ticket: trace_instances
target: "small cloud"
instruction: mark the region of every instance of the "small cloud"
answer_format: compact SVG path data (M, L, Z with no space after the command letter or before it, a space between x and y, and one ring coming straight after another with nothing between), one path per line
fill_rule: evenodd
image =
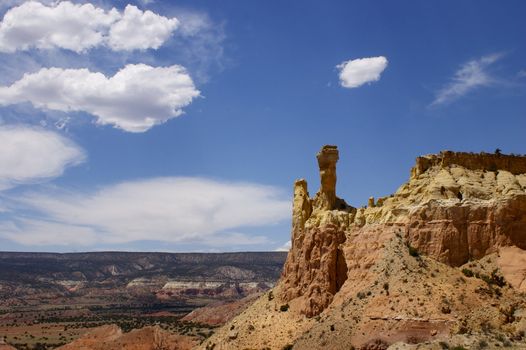
M382 72L384 71L388 64L388 60L383 56L376 57L372 57L356 59L343 62L336 67L340 70L339 77L341 86L347 88L355 88L367 83L374 82L379 80Z
M452 78L450 83L446 85L436 93L435 99L430 106L433 106L448 103L461 97L478 88L491 86L496 84L497 80L491 76L488 70L489 67L503 57L503 54L497 53L481 57L481 58L469 61L461 66L459 70L457 70Z
M274 250L276 251L286 251L288 252L291 248L291 240L287 241L286 243L279 247Z
M60 48L80 53L99 46L105 46L115 51L126 50L134 50L157 49L166 41L179 26L179 20L175 18L169 18L156 14L149 10L143 11L132 5L127 5L123 12L113 8L108 11L89 3L81 4L76 4L69 1L59 1L48 4L35 1L28 1L7 10L0 25L0 52L14 52L33 48L42 49Z
M521 78L525 78L526 76L526 69L524 69L520 70L517 74L517 77Z
M9 86L0 86L0 106L28 102L37 108L66 112L77 111L86 112L97 117L97 123L104 125L108 124L129 132L144 132L154 126L181 115L184 107L200 94L184 67L177 65L166 67L153 67L143 64L128 64L112 77L108 77L98 72L92 72L87 69L44 68L35 73L26 74L19 80Z
M0 153L0 190L10 188L22 184L38 183L61 175L67 167L73 166L82 163L85 159L85 153L81 148L68 139L56 133L42 129L22 126L0 126L0 138L1 142Z

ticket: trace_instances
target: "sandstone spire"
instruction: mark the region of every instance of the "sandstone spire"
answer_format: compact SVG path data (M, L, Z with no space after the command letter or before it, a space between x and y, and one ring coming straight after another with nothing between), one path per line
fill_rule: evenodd
M337 146L329 145L324 145L317 155L317 157L320 173L320 189L316 199L316 208L323 210L330 210L335 209L336 203L336 164L339 158L339 154Z
M347 206L344 201L336 197L336 163L339 157L337 146L325 145L317 155L320 173L321 187L313 200L309 198L306 181L302 179L295 181L294 188L292 232L292 247L289 253L282 277L281 283L284 287L281 296L283 300L287 302L299 297L298 307L300 311L309 317L317 315L323 311L332 301L334 296L344 283L347 278L347 268L344 256L339 246L346 240L345 234L341 229L348 221L348 215L354 208Z
M292 231L293 233L299 230L303 230L304 225L307 220L311 215L312 211L312 206L307 187L307 183L304 179L300 179L295 181L294 188L293 206L292 225L293 229Z

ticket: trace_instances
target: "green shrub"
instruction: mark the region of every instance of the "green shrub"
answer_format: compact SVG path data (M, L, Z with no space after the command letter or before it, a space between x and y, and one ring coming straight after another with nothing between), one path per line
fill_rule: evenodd
M466 277L473 277L474 275L473 271L469 269L465 268L464 269L463 267L462 272Z
M418 250L410 245L408 245L409 254L413 257L419 257L420 254L419 254Z
M440 340L439 344L442 349L447 350L449 349L449 344L447 342L441 341Z
M504 287L506 284L504 277L497 274L498 271L496 269L492 271L491 275L491 279L490 279L492 284L495 284L500 287Z

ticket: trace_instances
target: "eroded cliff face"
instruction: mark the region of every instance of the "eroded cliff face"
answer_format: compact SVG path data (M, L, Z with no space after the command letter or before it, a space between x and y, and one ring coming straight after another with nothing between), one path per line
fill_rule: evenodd
M318 314L332 302L333 298L347 278L347 268L341 245L345 240L345 230L349 225L347 214L356 210L348 205L342 200L336 197L336 163L339 157L337 148L333 146L324 146L317 156L319 166L321 183L319 191L313 199L309 197L306 181L302 179L295 182L294 189L292 225L292 248L289 253L282 277L284 299L290 301L298 297L302 298L301 310L308 316L313 316Z
M453 266L459 266L473 259L479 259L486 255L497 251L499 247L513 245L526 250L526 173L517 173L521 171L526 172L526 157L444 152L438 155L419 157L408 183L404 184L393 196L379 200L380 204L361 211L365 224L374 223L403 225L403 232L410 244L424 254ZM424 166L421 159L426 159Z
M339 153L335 146L324 146L317 156L321 181L318 193L310 198L306 180L295 181L292 218L292 245L280 280L274 289L228 323L202 345L200 349L283 348L292 345L294 349L385 349L396 342L415 343L430 342L433 349L441 348L440 341L475 349L483 339L491 348L504 346L501 340L504 336L522 349L526 346L526 301L522 293L526 287L526 271L523 262L526 257L526 157L446 152L418 158L409 180L390 196L369 200L367 207L357 208L348 205L336 195L336 165Z
M292 230L292 244L281 280L283 300L295 303L302 312L309 317L317 315L329 305L348 277L363 278L367 272L367 260L372 264L379 246L399 233L409 244L419 252L451 266L459 266L473 259L478 259L497 251L499 247L510 246L526 249L526 157L499 155L445 152L435 155L419 157L408 182L400 187L393 195L375 200L371 198L367 207L358 209L351 207L336 196L336 164L339 152L335 146L324 146L317 156L320 172L321 186L314 198L310 198L305 180L297 180L294 187ZM370 243L369 235L377 238Z

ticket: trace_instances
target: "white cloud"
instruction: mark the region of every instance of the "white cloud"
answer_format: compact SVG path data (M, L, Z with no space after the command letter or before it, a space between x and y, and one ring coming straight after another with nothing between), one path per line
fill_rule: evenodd
M125 9L124 13L121 19L112 25L109 32L109 46L114 50L122 50L145 49L152 48L157 49L167 40L180 22L174 18L170 19L158 15L150 11L143 12L134 6L128 5Z
M82 162L85 158L83 150L68 139L54 132L48 131L41 129L18 126L0 126L0 189L6 189L20 184L35 183L44 181L50 178L60 176L68 166L76 165Z
M9 9L5 14L0 26L0 51L11 52L33 48L43 49L58 48L71 50L79 53L98 46L107 46L114 50L157 49L169 38L179 25L179 21L175 18L167 18L149 11L143 11L132 5L127 5L123 13L114 8L108 11L89 3L83 4L77 4L67 1L56 2L48 5L35 1L28 1L20 5Z
M200 178L169 177L127 182L107 187L93 193L52 192L21 195L5 200L9 205L27 209L34 213L38 213L38 217L19 219L15 218L5 221L0 228L0 235L22 244L65 245L120 244L134 241L149 240L176 243L189 243L194 242L214 246L253 244L265 243L267 238L260 236L249 236L239 233L241 228L268 226L288 218L290 213L290 204L288 198L279 190L273 187L247 183L229 183Z
M431 105L437 105L450 102L462 96L479 87L490 86L497 82L489 73L487 69L490 65L502 58L503 54L491 54L493 55L484 56L479 59L469 61L461 66L459 70L456 71L450 83L445 86L437 92L434 100Z
M180 26L176 32L171 43L176 58L192 68L193 73L198 81L205 82L209 80L209 72L211 68L222 70L226 64L229 64L229 60L225 57L224 52L223 43L226 38L224 27L224 22L214 22L207 13L184 9L177 9L177 17L180 21Z
M348 88L355 88L369 82L374 82L379 80L382 72L384 71L388 64L388 60L382 56L372 57L356 59L343 62L336 67L339 69L339 77L341 86Z
M0 104L5 105L27 102L31 103L36 107L66 112L71 111L84 111L97 117L97 124L109 124L129 132L143 132L156 125L183 114L182 108L188 105L199 93L191 78L182 66L175 65L168 67L153 67L143 64L129 64L119 71L112 77L108 78L101 73L95 73L85 69L44 68L35 73L25 75L19 80L9 86L0 87Z
M291 240L287 241L286 243L279 247L274 250L276 251L286 251L288 252L291 248Z
M0 229L2 237L23 245L34 246L56 245L57 246L80 245L91 245L97 243L97 235L93 228L73 225L66 225L59 223L47 221L22 218L16 222L8 221L0 222Z

